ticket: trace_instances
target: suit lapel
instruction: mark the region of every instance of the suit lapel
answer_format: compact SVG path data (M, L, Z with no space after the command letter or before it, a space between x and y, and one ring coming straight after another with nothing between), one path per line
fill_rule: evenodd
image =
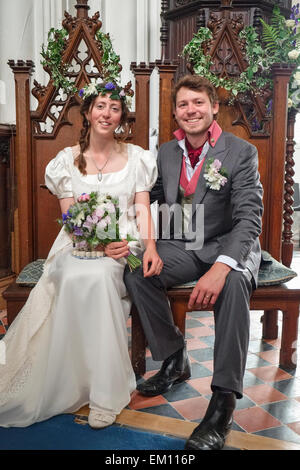
M215 146L210 148L207 154L199 176L198 181L193 199L192 206L192 213L193 215L196 209L196 205L201 203L206 193L209 189L206 184L206 180L204 179L204 175L207 162L209 158L218 159L223 165L223 163L227 156L229 150L226 150L225 137L224 133L222 133L217 142Z
M177 198L179 189L181 169L182 165L183 152L181 148L177 145L176 151L173 155L173 159L169 159L168 166L168 182L167 189L168 199L173 203L177 202Z

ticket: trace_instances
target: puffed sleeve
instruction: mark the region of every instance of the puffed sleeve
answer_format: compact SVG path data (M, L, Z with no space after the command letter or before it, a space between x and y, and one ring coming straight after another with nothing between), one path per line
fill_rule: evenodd
M71 177L68 158L67 149L64 149L58 153L56 157L49 162L46 168L45 173L45 183L48 189L55 195L60 199L73 197Z
M156 158L150 151L142 149L142 148L137 146L137 152L136 159L137 157L136 168L136 192L150 191L150 192L156 181L158 173L157 170Z

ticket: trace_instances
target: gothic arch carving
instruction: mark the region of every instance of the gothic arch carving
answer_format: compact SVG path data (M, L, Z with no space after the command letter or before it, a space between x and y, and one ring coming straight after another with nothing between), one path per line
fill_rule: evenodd
M101 28L102 24L99 18L99 12L96 12L93 17L81 18L82 17L73 18L69 13L65 12L65 18L62 24L68 33L68 38L65 42L65 46L62 59L64 63L69 64L67 78L79 89L91 80L95 80L103 78L104 72L102 63L103 51L101 42L95 38L96 32ZM32 118L33 134L41 138L46 137L55 137L62 125L71 125L69 117L69 111L71 107L79 104L80 100L76 95L68 96L61 86L58 90L54 85L51 76L51 72L47 66L44 66L45 71L50 75L50 79L47 86L42 86L35 79L32 93L38 101L38 105L37 110L31 113ZM122 67L119 63L119 69L121 72Z
M210 54L213 60L213 66L212 71L220 77L236 78L246 69L247 65L244 42L239 36L240 31L244 28L243 15L221 11L217 13L212 12L209 19L207 26L211 31L213 36L212 40L206 45L204 50L206 54ZM262 90L262 94L255 96L251 93L246 94L239 96L234 105L235 116L231 125L241 125L246 129L249 137L269 135L270 130L269 128L270 118L267 105L270 98L270 94L268 90ZM228 105L228 99L227 94L221 93L221 97L224 105Z

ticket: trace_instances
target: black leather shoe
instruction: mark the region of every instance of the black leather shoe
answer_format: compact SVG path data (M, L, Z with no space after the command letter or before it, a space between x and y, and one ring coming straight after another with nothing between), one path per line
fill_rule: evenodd
M171 389L174 384L185 381L191 377L191 367L186 348L184 347L167 358L163 363L159 372L144 382L137 386L137 390L142 394L146 396L156 396L165 393Z
M185 449L196 450L221 450L224 446L226 437L230 431L233 420L233 413L236 403L236 396L234 392L228 393L224 393L218 390L214 391L204 418L201 422L195 429L188 440L185 446Z

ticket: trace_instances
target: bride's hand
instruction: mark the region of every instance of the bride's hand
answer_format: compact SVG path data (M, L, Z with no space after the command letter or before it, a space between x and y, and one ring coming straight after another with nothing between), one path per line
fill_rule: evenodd
M156 250L156 248L151 246L151 247L146 248L143 258L143 269L144 277L149 277L160 274L163 267L163 262L158 254Z
M123 240L120 242L112 242L107 245L104 250L106 256L110 257L114 259L120 259L120 258L128 256L130 253L129 249L128 242L127 240Z

